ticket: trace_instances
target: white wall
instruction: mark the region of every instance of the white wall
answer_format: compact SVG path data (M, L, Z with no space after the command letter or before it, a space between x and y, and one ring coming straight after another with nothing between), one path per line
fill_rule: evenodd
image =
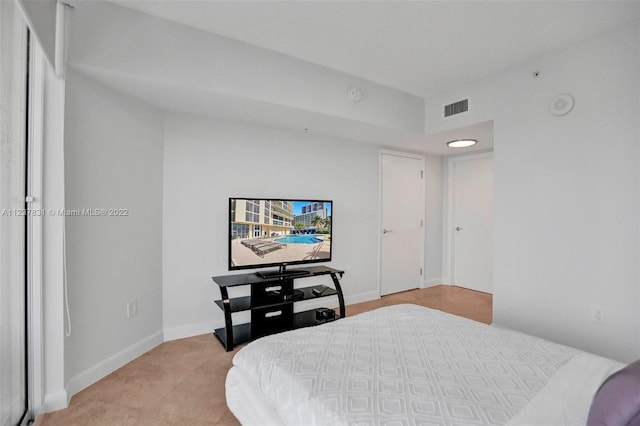
M637 23L531 61L427 100L425 109L427 129L434 132L494 119L495 194L495 250L494 322L624 361L635 359L640 355L639 302L640 284L638 267L639 249L639 116L640 40ZM549 114L548 105L553 96L566 92L573 94L577 102L571 114L558 118ZM440 118L442 105L469 96L470 112L445 120ZM606 308L606 322L602 324L592 321L593 306ZM532 73L540 70L540 77L533 79Z
M347 270L342 284L348 303L378 298L377 266L378 146L313 133L307 133L170 113L165 115L135 97L160 105L179 87L183 98L197 90L198 98L239 100L315 114L320 123L329 116L353 122L356 130L368 123L384 128L421 132L424 127L423 103L420 98L339 72L103 2L77 3L71 13L70 68L66 86L65 149L66 209L101 208L129 208L128 218L66 217L69 290L73 332L60 350L65 360L64 378L69 396L158 343L162 337L169 339L209 332L223 324L222 314L212 301L219 296L210 276L227 273L227 199L231 196L255 196L334 199L335 205L335 245L333 266ZM427 211L425 283L431 285L441 282L440 253L441 160L437 157L427 157ZM361 86L366 98L357 105L346 100L346 88ZM138 317L126 319L125 302L138 300ZM132 80L140 90L123 91ZM89 76L109 82L112 88ZM286 168L273 167L284 161Z
M168 339L209 332L224 324L222 312L213 302L220 295L210 276L227 274L228 197L304 198L329 199L334 200L333 261L327 265L346 270L342 283L347 302L378 297L377 278L377 201L378 152L375 146L301 132L282 130L189 116L169 114L165 116L163 264L163 312L165 335Z
M163 159L162 114L69 69L66 82L65 149L65 193L67 209L127 209L129 215L122 217L66 217L67 266L69 299L72 322L72 333L65 343L65 372L70 395L161 342L162 334L162 171ZM137 299L138 315L130 319L126 317L126 301Z

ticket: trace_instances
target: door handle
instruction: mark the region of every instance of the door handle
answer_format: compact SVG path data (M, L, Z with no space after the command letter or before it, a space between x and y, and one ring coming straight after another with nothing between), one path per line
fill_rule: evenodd
M392 232L391 230L383 229L383 234L391 233Z
M456 226L455 230L459 232L459 231L463 230L463 228L459 226Z

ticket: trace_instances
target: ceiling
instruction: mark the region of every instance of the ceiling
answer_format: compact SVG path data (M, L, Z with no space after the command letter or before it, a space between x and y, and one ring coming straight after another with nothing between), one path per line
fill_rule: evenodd
M283 53L423 97L460 85L550 51L564 47L640 18L640 1L349 1L179 1L117 0L118 4L180 23Z
M475 1L317 1L295 0L283 1L151 0L111 0L122 6L285 54L394 88L424 98L482 77L640 19L640 0L630 1L607 0L603 1L541 1L535 0ZM397 148L447 155L451 153L444 143L449 140L471 137L479 140L477 146L455 151L461 152L491 149L493 145L493 124L489 122L432 135L388 134L378 128L368 127L317 114L300 116L302 112L230 99L215 99L215 105L194 104L195 96L175 90L168 105L148 94L161 92L158 88L148 87L147 93L139 93L141 98L150 99L162 108L175 108L184 96L183 110L210 110L222 118L245 120L254 112L255 122L294 129L301 120L315 129L330 129L329 133L335 136L375 143L394 140ZM135 81L122 82L121 78L112 84L125 84L127 93L135 93L144 86ZM110 76L95 76L108 80Z

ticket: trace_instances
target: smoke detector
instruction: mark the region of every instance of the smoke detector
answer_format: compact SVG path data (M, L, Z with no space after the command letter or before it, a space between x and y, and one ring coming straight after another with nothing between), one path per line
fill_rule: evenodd
M572 95L568 94L560 94L552 99L549 106L550 113L556 116L562 116L568 114L572 109L574 107L575 101Z
M350 100L355 103L355 102L359 102L362 98L362 91L358 87L354 87L350 89L349 88L347 95L349 99Z

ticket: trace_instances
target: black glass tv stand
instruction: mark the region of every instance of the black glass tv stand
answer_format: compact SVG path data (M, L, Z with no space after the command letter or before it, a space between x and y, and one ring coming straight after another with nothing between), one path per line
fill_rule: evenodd
M305 268L293 269L287 269L286 265L282 265L276 270L271 270L254 272L257 276L264 279L273 278L279 278L298 277L307 275L311 275L310 274L309 270Z
M286 276L275 275L263 278L253 273L238 274L212 277L213 282L220 288L221 299L214 302L224 312L225 326L214 330L214 334L228 352L236 345L270 334L324 323L345 317L345 303L339 279L343 277L344 271L324 266L313 266L294 270L303 272L297 275L289 275L293 270L286 271ZM338 312L332 315L333 309L317 308L294 313L294 303L337 295L339 305ZM330 276L331 285L317 284L294 288L294 280L316 276ZM250 310L251 316L250 322L235 324L231 313ZM229 297L229 287L249 286L250 296Z

